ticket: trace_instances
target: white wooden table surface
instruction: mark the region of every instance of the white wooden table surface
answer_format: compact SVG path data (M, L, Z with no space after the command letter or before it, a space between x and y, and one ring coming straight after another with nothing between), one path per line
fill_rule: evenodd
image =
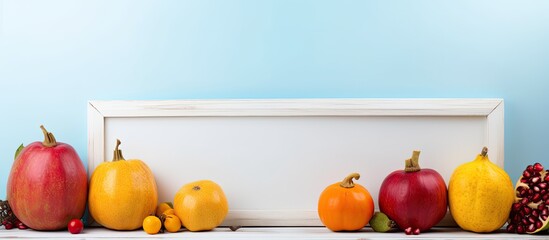
M48 232L44 232L29 230L20 230L14 229L10 230L0 229L0 239L12 238L31 239L40 238L63 239L134 239L138 238L149 239L407 239L411 238L418 239L526 239L549 239L549 235L526 235L510 234L503 231L489 234L480 234L463 231L456 228L435 228L428 232L423 233L419 235L406 235L402 232L380 233L374 232L369 228L365 228L359 232L333 232L323 227L243 227L234 232L227 228L218 228L212 231L202 232L194 232L182 231L175 233L162 233L154 235L149 235L141 230L131 231L114 231L102 228L97 227L93 228L86 228L82 234L71 234L67 231Z

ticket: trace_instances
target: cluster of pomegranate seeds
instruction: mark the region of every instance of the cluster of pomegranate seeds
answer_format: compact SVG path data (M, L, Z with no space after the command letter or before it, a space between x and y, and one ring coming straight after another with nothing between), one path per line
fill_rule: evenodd
M17 220L14 222L13 223L7 220L4 220L2 223L6 230L8 230L12 229L16 227L19 229L23 230L29 228L24 224L18 220Z
M510 213L509 222L507 227L507 231L513 233L515 232L521 234L534 232L542 227L549 217L549 176L548 171L544 171L543 167L540 163L536 163L533 165L528 165L526 169L523 173L522 177L517 185L516 194L517 199L513 205Z
M412 227L409 227L404 230L406 235L418 235L420 234L420 230L416 228L417 229L412 229Z
M8 230L15 228L23 229L27 229L28 227L19 220L13 213L11 209L7 200L5 201L0 200L0 226L4 226L5 229Z

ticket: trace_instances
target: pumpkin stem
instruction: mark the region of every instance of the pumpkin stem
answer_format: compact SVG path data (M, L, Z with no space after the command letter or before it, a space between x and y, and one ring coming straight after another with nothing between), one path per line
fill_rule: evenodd
M40 128L41 128L45 138L43 142L43 145L47 147L53 147L57 145L56 139L52 133L47 131L43 125L41 125Z
M413 154L411 158L406 160L405 161L405 172L416 172L421 170L420 166L419 165L419 159L420 151L413 151Z
M121 143L122 142L118 139L117 138L117 143L114 151L113 162L123 160L125 160L122 154L122 152L119 148L119 146Z
M358 180L360 178L360 174L358 173L352 173L345 177L344 179L340 184L341 187L348 188L352 188L354 187L353 178L356 180Z
M487 156L488 148L487 147L483 147L481 154L482 157L486 157Z

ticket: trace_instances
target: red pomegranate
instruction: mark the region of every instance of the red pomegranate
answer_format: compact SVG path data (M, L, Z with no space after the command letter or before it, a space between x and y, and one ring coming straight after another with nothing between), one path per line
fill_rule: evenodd
M380 211L384 213L398 225L400 229L404 230L406 234L418 234L429 229L439 222L445 215L447 211L447 188L443 178L439 173L431 169L421 169L418 163L420 151L414 151L411 159L406 160L406 165L405 170L398 170L393 172L386 177L381 186L379 196L379 203Z
M79 219L83 216L87 197L87 175L84 167L74 148L67 144L56 141L52 133L48 132L41 126L45 138L44 142L34 142L25 147L19 154L14 162L8 179L7 190L7 198L13 212L19 220L29 227L36 230L56 230L65 229L70 220L75 218Z

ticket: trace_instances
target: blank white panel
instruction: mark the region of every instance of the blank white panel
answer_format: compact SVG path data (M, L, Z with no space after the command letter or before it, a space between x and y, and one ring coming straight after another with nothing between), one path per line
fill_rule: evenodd
M176 192L183 184L200 179L211 179L220 184L227 195L231 212L227 219L236 211L260 210L275 211L316 211L318 198L323 189L330 184L342 180L348 173L359 172L361 176L357 183L364 185L371 193L376 203L381 182L392 171L404 168L404 160L410 157L413 150L421 150L420 167L437 169L447 182L452 172L459 164L473 160L487 142L487 116L336 116L306 116L250 117L242 116L186 117L105 117L104 146L106 160L110 161L117 137L122 141L121 148L126 159L138 158L144 161L153 171L159 188L159 201L172 201Z

